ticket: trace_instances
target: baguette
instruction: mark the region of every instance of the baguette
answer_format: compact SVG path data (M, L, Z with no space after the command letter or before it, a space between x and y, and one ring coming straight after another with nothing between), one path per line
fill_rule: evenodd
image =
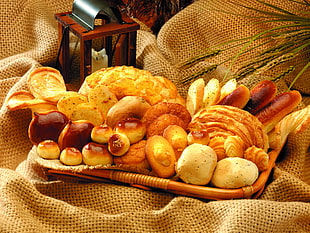
M247 103L248 102L250 97L250 93L249 89L245 86L243 85L241 85L235 89L229 94L222 98L217 104L220 105L227 105L237 107L242 109Z
M250 94L250 98L244 109L249 112L253 114L255 114L269 103L275 98L277 92L277 88L274 82L273 82L269 80L263 80L251 89Z
M255 114L256 117L261 121L265 128L266 133L270 132L279 121L288 114L301 102L302 98L301 94L298 91L294 90L293 91L285 92L277 96L266 106Z

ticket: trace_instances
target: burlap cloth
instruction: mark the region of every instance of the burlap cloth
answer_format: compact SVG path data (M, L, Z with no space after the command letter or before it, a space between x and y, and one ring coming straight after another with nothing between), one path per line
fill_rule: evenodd
M258 200L243 200L209 201L173 195L168 193L147 191L125 186L102 183L76 183L46 180L41 168L33 161L27 160L27 156L32 146L27 137L27 128L31 118L31 111L23 110L9 112L4 104L6 97L15 91L27 88L25 80L31 70L41 65L53 65L57 52L57 25L53 17L54 14L71 10L72 1L66 0L53 1L49 0L1 0L0 7L1 12L0 71L1 90L0 95L1 107L0 140L0 232L7 232L310 232L310 183L309 130L299 135L290 135L288 141L277 163L270 183ZM143 27L138 33L138 43L137 58L139 67L149 70L157 75L164 75L177 83L179 79L206 65L205 61L187 70L178 70L175 65L193 55L199 50L218 43L225 40L255 32L259 29L249 23L249 19L223 14L206 8L224 7L231 9L226 1L199 0L183 10L164 25L157 38ZM309 95L309 74L303 76L295 87L304 93ZM287 1L273 1L286 9L298 9L296 5ZM218 76L222 71L218 70L205 76L206 80L214 76ZM305 94L301 107L307 105L309 101ZM184 93L187 87L178 85L180 92ZM283 82L279 84L283 90L285 86Z

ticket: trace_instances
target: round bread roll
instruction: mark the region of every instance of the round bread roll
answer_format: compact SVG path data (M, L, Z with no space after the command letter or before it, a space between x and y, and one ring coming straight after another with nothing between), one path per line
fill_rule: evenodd
M157 135L155 135L147 139L147 142L145 147L146 157L151 168L154 173L159 177L163 178L167 178L173 176L175 173L175 166L176 158L174 150L170 143L163 136Z
M246 186L251 185L255 182L258 177L259 173L257 166L252 162L246 159L241 158L237 157L228 157L219 161L215 169L211 182L212 185L219 188L228 188L226 189L235 188L240 188Z
M55 141L49 140L43 140L45 141L40 142L37 147L37 151L38 155L42 158L49 159L58 159L60 155L60 149L58 145Z
M134 168L143 169L149 169L149 166L148 161L147 161L145 152L146 140L142 140L132 145L131 145L128 151L125 155L117 157L114 158L114 163L117 165L126 165Z
M113 157L109 152L107 146L108 145L103 145L91 142L84 146L82 150L83 162L87 165L93 166L98 165L108 165L113 163Z
M200 130L192 130L188 133L187 138L189 146L190 145L196 143L202 144L207 146L210 140L209 133L208 134L207 130L202 129Z
M130 146L130 142L128 138L125 134L116 132L114 132L110 137L108 143L108 149L111 154L115 156L121 156L123 155L129 150Z
M212 148L206 145L198 144L199 143L194 143L185 148L180 157L176 165L176 172L182 180L186 183L194 184L199 185L205 185L209 183L212 177L215 168L217 163L217 158L216 154Z
M72 166L81 164L83 160L82 155L82 153L77 149L73 147L67 147L61 151L60 156L59 158L62 163L66 165Z
M122 120L117 123L114 129L115 132L117 132L125 134L128 138L130 142L130 144L133 144L143 139L146 133L146 127L145 125L140 119L136 118L128 118L123 120Z
M114 67L110 67L99 70L86 77L79 91L81 94L88 95L90 89L94 88L98 84L106 86L110 89L109 90L115 94L118 100L126 96L139 96L144 98L152 105L162 101L176 102L185 105L185 100L178 92L176 87L173 82L166 78L159 76L154 76L148 71L129 66L116 66Z
M155 135L163 135L165 129L170 125L177 125L183 128L184 129L186 129L186 125L182 119L175 115L171 114L164 114L160 116L155 120L147 127L146 134L147 138L149 138Z
M107 144L110 137L113 133L113 129L107 125L105 124L97 126L96 126L92 129L91 133L91 137L92 141L103 144Z

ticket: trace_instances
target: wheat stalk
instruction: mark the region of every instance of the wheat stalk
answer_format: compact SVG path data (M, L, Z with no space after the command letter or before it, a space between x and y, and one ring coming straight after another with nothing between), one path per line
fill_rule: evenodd
M223 12L228 14L256 18L260 19L256 24L273 22L276 26L267 30L262 31L256 34L246 38L240 38L236 40L229 41L213 47L211 51L220 51L217 55L222 52L221 47L231 44L227 49L239 46L239 51L233 56L220 63L226 65L229 71L239 61L238 58L242 55L249 53L254 50L259 50L258 55L242 64L240 68L235 71L235 78L240 79L250 75L261 74L270 70L282 64L293 61L295 65L290 65L287 69L276 75L272 80L278 80L285 77L299 67L299 71L290 84L289 88L291 88L301 75L309 69L310 65L309 52L310 54L310 3L306 0L301 1L295 0L286 0L286 1L302 5L306 11L298 12L290 12L270 3L267 3L261 0L255 0L269 10L263 10L240 4L233 3L244 8L249 12L253 11L259 14L245 15L241 15L236 12ZM186 68L203 60L210 58L210 50L209 53L200 54L184 62L182 68ZM197 78L202 74L206 73L202 71L199 71L189 77L184 78L183 81L191 81ZM305 58L303 62L297 62L296 58L301 56ZM274 44L267 49L261 49L265 45ZM259 42L255 46L253 42ZM223 79L227 79L228 73Z

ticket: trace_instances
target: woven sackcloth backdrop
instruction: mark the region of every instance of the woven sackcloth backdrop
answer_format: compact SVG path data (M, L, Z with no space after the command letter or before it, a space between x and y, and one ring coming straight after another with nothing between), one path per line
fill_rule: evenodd
M57 54L57 24L54 19L54 14L71 10L72 0L26 0L22 1L12 0L1 0L0 73L1 90L0 95L1 108L0 137L0 232L8 233L15 232L148 232L310 232L310 163L309 148L310 130L298 135L290 135L272 175L270 182L259 199L216 201L209 201L188 197L178 196L162 192L153 192L126 186L104 183L83 183L55 181L47 181L40 166L27 157L32 147L27 135L27 128L32 116L29 110L8 111L5 105L6 98L15 91L27 89L26 80L27 76L34 68L44 65L54 65ZM201 49L213 46L225 40L250 34L259 30L245 18L220 13L211 8L233 9L228 1L197 0L169 20L155 37L143 24L138 32L137 49L137 65L141 68L149 70L155 75L163 75L174 81L184 96L188 85L181 85L178 80L223 57L208 61L204 61L190 68L182 70L177 68L177 64L194 55ZM299 109L309 104L309 73L302 77L294 87L302 92L304 97ZM224 66L203 77L207 80L214 77L221 79L226 70ZM288 9L296 9L297 5L278 0L272 2ZM277 82L280 91L285 91L291 78ZM241 80L249 85L257 79Z

